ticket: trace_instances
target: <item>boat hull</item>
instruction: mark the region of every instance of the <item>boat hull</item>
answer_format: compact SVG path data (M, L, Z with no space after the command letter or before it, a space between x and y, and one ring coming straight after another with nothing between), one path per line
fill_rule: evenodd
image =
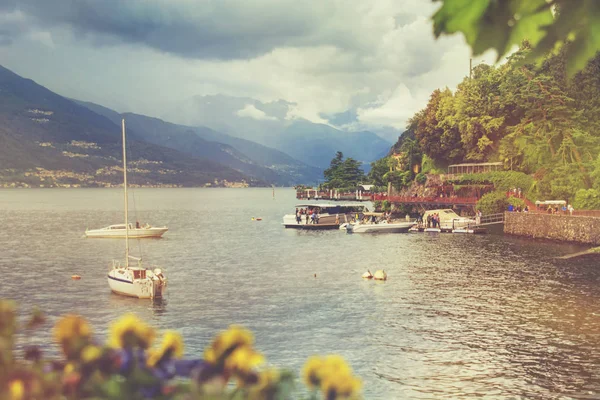
M156 227L150 228L142 228L138 229L134 228L129 230L129 238L158 238L168 231L168 228L164 227L160 228ZM85 233L86 237L91 238L125 238L126 235L124 230L97 229L95 230L87 230Z
M115 273L107 275L108 284L112 292L120 295L142 299L146 299L159 298L163 297L166 288L164 282L157 280L153 280L149 278L141 279L135 279L131 280L127 277L117 277Z
M319 224L302 224L304 223L299 224L293 223L295 224L284 224L285 229L286 228L304 230L320 230L339 229L339 225L334 223L331 223L327 224L319 222Z
M376 224L348 224L345 230L349 233L403 233L407 232L415 224L411 222L402 222L404 223Z

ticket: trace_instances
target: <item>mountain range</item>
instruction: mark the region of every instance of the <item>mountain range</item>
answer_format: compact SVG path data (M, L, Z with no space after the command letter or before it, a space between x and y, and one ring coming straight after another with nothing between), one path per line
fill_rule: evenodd
M282 100L266 103L247 97L234 97L221 94L208 96L196 96L180 103L165 116L168 120L178 121L190 125L202 125L233 136L240 137L280 150L303 162L323 169L327 167L337 151L342 151L345 156L354 158L368 167L369 163L386 155L391 146L389 142L371 131L345 132L325 124L314 123L302 118L290 118L296 104Z
M314 183L322 177L322 172L337 150L366 163L380 157L389 151L390 144L370 132L343 132L329 126L302 120L286 120L290 103L282 101L266 104L249 98L213 97L219 107L209 104L199 110L209 124L176 124L152 117L131 113L121 113L93 103L65 98L0 66L0 169L0 186L108 186L120 183L119 165L121 140L120 128L121 118L127 121L129 164L133 171L133 184L148 185L175 185L179 186L230 185L234 182L252 185ZM233 99L227 107L222 104Z

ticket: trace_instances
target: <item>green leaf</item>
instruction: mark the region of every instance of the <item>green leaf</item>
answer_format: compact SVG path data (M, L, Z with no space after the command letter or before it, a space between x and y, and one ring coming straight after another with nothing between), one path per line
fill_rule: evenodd
M512 46L521 44L526 39L532 46L536 46L546 34L546 28L552 24L554 20L551 12L545 0L513 1L513 14L515 17L515 22L511 32L509 42L504 50L504 54L510 51Z
M583 19L582 23L585 24L580 31L576 33L576 37L572 44L569 48L567 62L567 73L570 78L577 72L584 68L590 59L594 57L600 48L600 3L596 1L587 0L581 16Z
M468 43L471 45L475 42L479 33L479 23L489 5L490 0L445 0L443 6L433 15L434 25L434 33L437 38L443 33L450 33L463 32Z

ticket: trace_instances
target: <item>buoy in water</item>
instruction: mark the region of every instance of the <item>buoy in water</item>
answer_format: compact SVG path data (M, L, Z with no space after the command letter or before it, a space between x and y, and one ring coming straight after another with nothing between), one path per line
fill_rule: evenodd
M372 279L373 277L373 275L369 269L368 271L363 274L362 277L363 278L368 279Z
M72 275L71 278L73 280L80 280L81 278L81 276L77 275Z
M387 280L387 273L383 270L377 270L374 275L373 278L376 280Z

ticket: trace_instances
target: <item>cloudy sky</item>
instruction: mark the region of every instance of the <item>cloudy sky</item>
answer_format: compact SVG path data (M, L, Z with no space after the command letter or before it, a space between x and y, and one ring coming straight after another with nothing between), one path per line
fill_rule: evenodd
M431 91L438 87L454 87L468 72L470 51L460 35L434 40L430 18L440 4L423 0L52 0L0 0L0 64L65 96L96 102L120 111L131 111L169 119L169 110L194 96L221 94L254 98L266 102L282 99L292 103L287 114L287 119L300 117L350 130L363 129L403 129L408 118L425 104ZM253 118L274 118L248 104L237 115ZM493 61L493 54L474 61Z

